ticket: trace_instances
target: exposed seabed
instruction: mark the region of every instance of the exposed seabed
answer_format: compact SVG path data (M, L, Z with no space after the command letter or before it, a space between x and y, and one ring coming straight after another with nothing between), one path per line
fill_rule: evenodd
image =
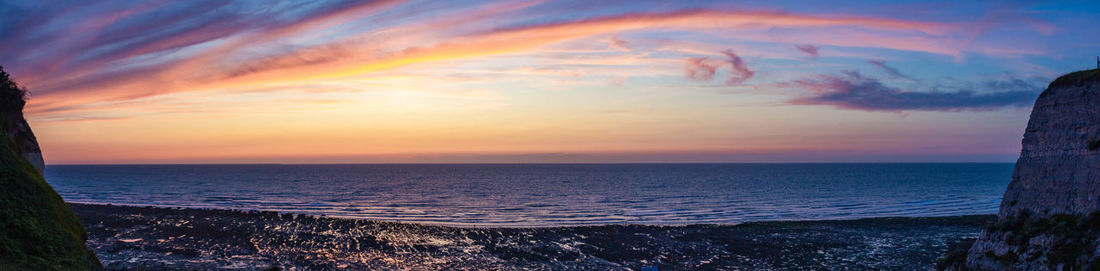
M197 270L220 269L261 270L384 270L397 269L420 270L502 270L525 269L638 270L649 266L659 270L882 269L914 270L931 269L953 243L979 235L982 227L996 219L993 215L906 218L878 218L842 221L806 221L760 222L731 225L646 226L630 225L536 228L465 228L260 212L69 204L88 229L88 245L99 257L108 270Z

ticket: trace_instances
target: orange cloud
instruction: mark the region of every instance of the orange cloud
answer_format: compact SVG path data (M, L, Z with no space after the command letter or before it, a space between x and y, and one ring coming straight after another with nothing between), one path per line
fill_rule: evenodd
M656 28L691 28L736 29L772 27L814 27L848 25L870 28L921 32L927 34L943 34L952 28L943 24L876 18L848 17L832 18L774 12L692 10L666 13L639 13L560 23L547 24L490 31L458 38L432 46L424 47L414 47L380 57L356 61L329 62L324 65L305 65L308 69L288 69L283 65L270 67L273 71L269 73L248 75L249 79L261 81L330 78L356 75L418 63L452 60L500 54L517 53L551 44L600 34L632 30ZM314 49L339 55L346 52L344 47L332 48L321 47ZM287 63L280 60L274 63Z
M362 37L393 29L382 29L340 42L299 49L280 55L245 61L241 64L226 63L226 58L247 49L251 43L277 40L320 27L328 27L356 18L355 14L391 5L388 1L363 6L355 11L337 12L301 22L248 35L214 48L194 57L136 71L102 74L98 77L64 83L50 87L35 100L29 110L35 112L74 110L104 102L139 98L176 92L236 88L274 83L355 76L419 63L436 62L524 52L552 44L601 34L644 29L763 29L775 27L791 27L795 28L844 26L918 34L923 36L948 34L954 27L943 24L892 19L849 16L818 16L780 12L758 11L692 10L656 13L636 13L563 22L499 29L451 38L433 45L386 52L386 48L401 46L385 42L367 42ZM906 44L879 44L889 48L923 50ZM414 26L397 26L403 28L419 26L447 27L433 22ZM470 16L471 20L489 16ZM440 32L448 29L433 29Z

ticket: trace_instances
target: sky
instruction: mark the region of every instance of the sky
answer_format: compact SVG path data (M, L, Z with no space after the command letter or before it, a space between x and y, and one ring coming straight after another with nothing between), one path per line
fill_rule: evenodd
M1100 1L350 1L0 1L0 65L31 92L26 112L49 164L218 163L609 163L658 162L1012 162L1018 157L1021 137L1034 99L1059 74L1095 67L1100 37Z

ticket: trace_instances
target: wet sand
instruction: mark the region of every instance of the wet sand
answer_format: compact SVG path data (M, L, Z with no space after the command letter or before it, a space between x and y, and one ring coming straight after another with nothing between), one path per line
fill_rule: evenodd
M271 270L518 270L522 269L561 270L638 270L648 266L662 270L760 270L877 269L914 270L931 269L953 243L979 235L982 227L996 218L992 215L912 218L878 218L842 221L802 221L762 222L733 225L648 226L632 225L538 228L464 228L259 212L69 204L88 229L88 244L108 270L208 270L212 269Z

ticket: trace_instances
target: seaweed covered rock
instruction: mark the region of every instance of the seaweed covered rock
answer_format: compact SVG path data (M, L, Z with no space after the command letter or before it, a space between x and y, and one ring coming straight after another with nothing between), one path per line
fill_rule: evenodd
M17 86L0 67L0 270L89 270L98 269L100 265L95 255L85 247L86 234L80 222L58 194L42 178L42 160L38 145L22 114L25 91Z
M987 229L967 250L965 257L950 254L943 267L947 269L1008 270L1100 270L1100 188L1100 70L1087 70L1067 74L1053 81L1036 101L1022 141L1022 150L1010 183L1001 202L998 222Z

